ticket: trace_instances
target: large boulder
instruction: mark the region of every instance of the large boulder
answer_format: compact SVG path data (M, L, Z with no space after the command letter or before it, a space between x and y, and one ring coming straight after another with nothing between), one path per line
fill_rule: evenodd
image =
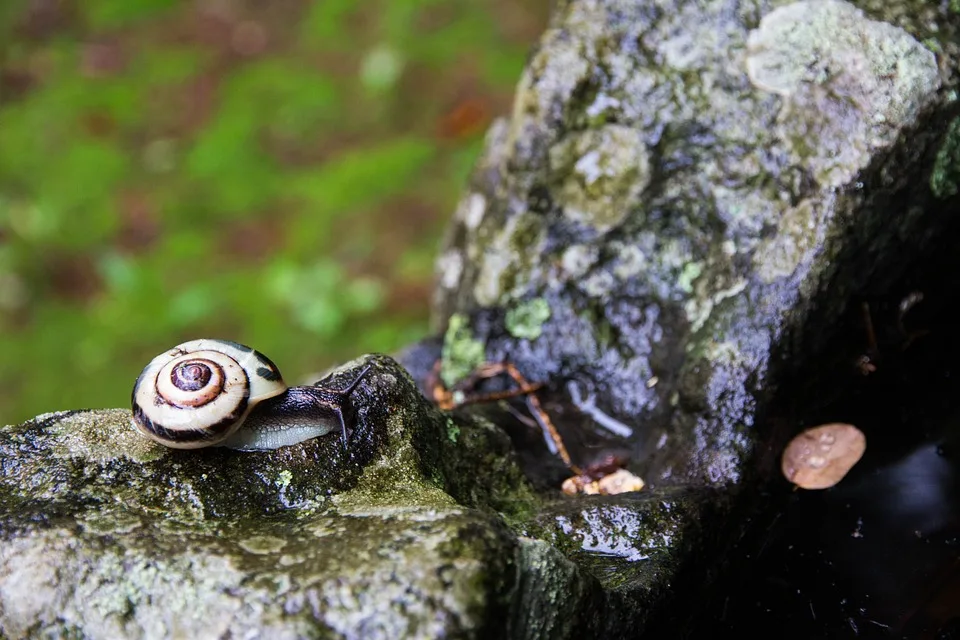
M5 637L159 638L164 637L395 637L477 636L485 630L502 630L515 578L519 543L494 510L465 507L444 492L439 455L449 423L423 400L405 372L390 358L377 357L358 394L356 426L345 451L338 434L267 452L243 452L217 448L179 452L152 442L131 427L129 410L70 412L42 417L0 433L3 474L2 542L0 548L0 627ZM478 470L479 495L510 486L522 494L523 484L507 456L497 477L487 478Z
M853 296L896 278L949 222L947 212L956 208L957 156L958 15L942 3L817 0L798 2L659 2L582 0L561 3L521 79L511 119L494 123L469 187L458 208L439 259L434 328L479 342L485 360L510 359L529 378L540 380L578 379L582 395L635 431L630 440L641 475L650 482L734 483L755 467L756 417L776 377L774 352L802 360L789 341L829 332ZM534 335L522 320L541 307Z

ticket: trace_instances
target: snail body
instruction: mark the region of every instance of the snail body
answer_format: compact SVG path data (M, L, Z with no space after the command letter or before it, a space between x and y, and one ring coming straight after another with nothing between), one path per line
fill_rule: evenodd
M266 356L247 346L225 340L201 339L181 344L153 359L142 371L132 390L133 426L149 438L171 448L188 449L217 446L246 450L274 449L322 436L340 428L344 445L347 440L344 406L347 398L369 369L369 365L343 390L333 390L323 385L323 381L311 386L287 387L276 365Z

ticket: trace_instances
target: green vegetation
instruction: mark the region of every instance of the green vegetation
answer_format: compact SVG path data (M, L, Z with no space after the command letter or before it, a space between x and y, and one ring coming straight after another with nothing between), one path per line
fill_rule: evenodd
M469 320L464 314L454 313L449 319L448 326L444 336L440 374L441 379L447 388L451 388L471 374L476 369L486 362L484 343L475 338L469 324Z
M937 155L930 180L931 189L936 197L945 198L955 195L960 187L960 116L951 122Z
M519 304L509 309L506 314L505 324L508 331L513 337L534 340L542 334L543 325L550 317L551 313L549 304L544 298L535 298Z
M47 410L127 405L134 378L151 357L180 341L204 336L228 338L254 346L275 360L290 382L366 351L389 351L424 335L436 245L492 117L506 113L526 54L545 23L547 0L521 5L501 0L439 2L435 0L322 0L280 3L195 3L176 0L87 0L77 3L40 3L12 0L0 4L0 333L0 423L15 422Z

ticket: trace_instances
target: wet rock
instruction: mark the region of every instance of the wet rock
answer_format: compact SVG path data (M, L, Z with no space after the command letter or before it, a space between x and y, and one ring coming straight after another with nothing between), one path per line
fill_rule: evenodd
M299 518L288 515L269 521L168 522L161 516L125 510L89 512L35 529L4 542L0 582L5 637L49 637L128 638L248 636L252 633L279 638L329 636L386 638L478 634L506 608L502 586L511 569L514 541L489 516L463 510L408 504L390 510L340 509L336 515Z
M512 361L527 379L549 383L542 394L578 465L587 465L600 447L626 449L630 467L655 493L673 487L721 493L708 528L724 535L694 551L677 552L675 564L644 560L662 582L677 585L686 565L712 576L723 551L754 519L753 502L764 482L775 482L781 446L803 427L802 397L809 412L850 388L866 345L859 302L867 296L896 291L908 274L956 236L952 213L957 209L960 64L960 16L945 3L818 0L787 2L570 0L561 2L522 77L510 118L495 123L448 233L439 262L432 324L445 343L430 342L428 351L448 363L465 340L488 361ZM540 489L564 478L537 437L511 430L528 472L541 473ZM778 387L815 361L828 372L814 392L797 390L789 411L776 403ZM597 569L586 556L549 537L579 566L595 575L628 577L630 568ZM533 331L515 329L534 304L539 310ZM642 519L628 539L643 539L649 524ZM836 340L853 322L860 328L854 339ZM503 426L516 419L488 417Z
M478 413L443 414L428 403L405 370L387 356L367 356L339 368L332 385L356 378L358 370L371 365L352 397L355 421L345 450L337 433L270 451L238 451L220 448L173 450L152 442L133 429L130 410L73 411L47 415L0 432L0 629L5 637L155 638L236 636L381 638L474 637L553 638L587 633L616 636L641 621L662 595L648 566L612 596L602 581L570 559L595 547L585 536L576 500L542 511L561 495L536 495L520 470L512 443L504 431ZM697 503L646 495L637 511L654 510L647 516L630 515L628 508L603 514L626 522L616 547L628 548L639 523L659 519L666 535L677 535L677 518ZM639 557L621 554L610 561L639 568ZM660 542L660 533L642 543L650 553ZM614 617L609 607L632 602Z
M518 570L519 542L503 520L530 511L536 502L519 473L508 445L497 447L498 432L474 423L455 424L428 406L404 370L388 357L366 358L374 367L356 391L356 428L345 451L338 437L324 437L268 452L242 452L223 449L176 451L151 442L133 429L127 409L57 413L0 431L0 456L4 471L0 485L0 629L5 637L71 636L97 638L265 636L274 637L408 637L473 636L504 631ZM458 465L471 468L469 486L457 477ZM355 362L336 377L349 379L363 363ZM497 464L478 465L495 455Z
M756 470L757 419L776 380L781 357L797 358L790 346L803 335L825 334L857 293L895 278L911 260L921 259L926 243L943 220L954 180L958 73L957 16L943 6L919 2L884 3L829 0L745 4L723 1L650 3L586 0L561 3L523 75L510 119L495 123L443 247L433 323L440 332L455 324L488 359L513 361L528 379L563 383L574 378L596 399L596 407L630 428L635 471L650 484L734 484ZM547 308L534 333L516 333L512 321L533 303Z

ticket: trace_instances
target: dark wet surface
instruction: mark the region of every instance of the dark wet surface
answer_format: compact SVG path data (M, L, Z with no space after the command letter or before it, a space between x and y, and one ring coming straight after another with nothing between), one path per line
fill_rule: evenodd
M781 380L781 396L757 423L768 446L754 461L768 482L746 483L747 503L759 499L760 506L742 517L743 540L722 558L727 565L717 583L711 583L714 551L704 548L694 576L685 575L672 586L683 601L644 637L714 638L723 636L798 639L887 638L960 639L960 401L960 337L952 310L960 307L951 279L942 276L959 272L960 254L933 258L921 272L906 275L892 292L850 301L844 319L798 349L804 363ZM789 439L803 429L828 422L847 422L860 428L867 436L866 455L837 487L822 491L794 490L779 474L779 455ZM584 408L590 389L570 390L570 380L553 380L538 394L576 463L584 466L612 452L632 457L625 466L645 475L639 444L650 442L643 432L651 423L626 423L637 431L627 439L604 427ZM509 432L528 476L540 490L556 490L570 472L551 452L521 399L506 414L502 403L482 409ZM904 315L899 312L901 302L921 291L924 297ZM498 380L483 384L485 392L508 387L510 382ZM876 344L868 338L867 311ZM871 368L857 364L867 354Z
M799 373L807 380L818 377L844 391L834 395L823 385L819 393L793 391L801 400L783 414L799 416L804 427L835 420L853 423L867 434L867 454L837 486L823 491L793 490L786 481L776 477L764 490L765 512L730 556L731 576L716 589L691 638L710 638L722 632L785 639L899 638L941 640L960 638L960 402L960 340L951 311L955 298L948 284L927 288L923 301L902 317L897 308L912 287L888 298L868 300L878 344L873 354L876 369L869 373L845 370L861 345L867 346L861 306L852 305L848 325L840 328L829 349L838 354L832 368L823 363ZM955 272L952 258L945 263Z
M747 570L718 603L711 621L692 637L707 637L720 630L782 638L939 638L938 633L960 622L960 475L956 474L958 460L934 442L924 443L899 461L870 470L870 458L835 488L824 491L796 491L788 496L757 549L738 551Z
M574 464L584 470L601 467L609 472L617 468L636 469L636 459L630 441L598 423L591 414L572 403L566 384L553 384L538 392L542 408L559 432ZM564 480L575 474L565 465L524 400L514 400L488 407L490 417L507 431L518 453L521 466L526 476L536 488L542 491L558 491ZM630 428L608 416L620 429Z

